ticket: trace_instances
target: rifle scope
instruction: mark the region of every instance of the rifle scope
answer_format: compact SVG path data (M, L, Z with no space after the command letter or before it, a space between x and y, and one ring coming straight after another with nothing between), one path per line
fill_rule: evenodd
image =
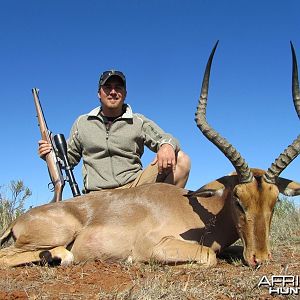
M53 137L55 145L57 149L59 157L61 158L64 164L64 166L62 167L65 171L67 178L66 180L68 181L73 195L73 197L80 196L80 192L73 173L73 169L70 164L67 155L67 146L65 138L63 134L57 134Z

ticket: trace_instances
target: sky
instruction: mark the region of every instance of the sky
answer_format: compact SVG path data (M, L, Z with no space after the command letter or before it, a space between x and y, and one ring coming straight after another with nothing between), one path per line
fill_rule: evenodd
M134 110L155 121L159 126L179 139L182 150L191 157L192 167L187 187L192 190L231 172L234 168L225 156L201 134L194 120L204 69L212 47L218 39L219 43L212 66L207 112L207 119L210 125L236 147L251 167L267 169L279 154L299 135L300 123L293 106L291 90L291 58L290 41L292 41L300 62L300 2L296 0L277 1L241 0L153 0L149 1L133 0L98 1L61 0L44 1L36 0L17 1L0 0L0 95L1 103L0 136L1 143L0 154L0 184L3 192L11 180L22 180L33 193L26 203L27 207L48 203L53 194L48 188L49 179L46 163L37 156L37 145L40 135L31 90L34 86L40 89L40 99L49 128L54 134L62 133L67 137L74 121L80 115L88 112L98 105L97 90L99 75L106 69L117 69L126 73L128 94L126 100ZM300 157L294 160L282 173L282 177L300 181ZM142 160L145 167L154 157L154 153L147 150ZM77 181L82 189L81 164L74 169ZM70 187L66 185L63 196L64 200L71 197Z

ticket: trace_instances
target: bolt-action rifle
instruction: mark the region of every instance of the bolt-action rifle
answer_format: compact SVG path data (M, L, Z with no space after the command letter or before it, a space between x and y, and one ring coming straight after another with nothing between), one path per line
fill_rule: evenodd
M40 129L42 139L48 142L52 147L51 151L45 157L48 168L50 178L53 186L54 194L53 200L50 202L57 202L62 200L62 194L65 183L65 181L68 181L73 195L75 197L80 195L80 192L74 176L72 167L69 162L67 156L67 147L65 139L63 134L58 134L53 136L52 132L48 129L39 98L39 90L33 87L32 92L37 113L38 122ZM63 175L62 170L64 170L66 175L66 179Z

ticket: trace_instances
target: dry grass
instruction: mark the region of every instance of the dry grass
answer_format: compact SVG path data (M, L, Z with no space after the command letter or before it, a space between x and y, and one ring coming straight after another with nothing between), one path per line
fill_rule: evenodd
M267 289L261 288L257 286L262 276L266 275L269 277L274 274L281 274L285 269L280 262L265 267L257 270L252 269L241 264L239 266L229 265L221 260L218 266L209 270L204 270L188 267L190 266L172 267L165 267L161 266L159 270L154 271L144 270L144 275L133 278L133 283L131 287L124 291L120 292L116 289L115 291L108 293L102 290L99 294L99 299L118 299L122 300L129 299L141 299L145 300L164 299L176 300L183 299L187 299L191 300L198 299L276 299L299 299L294 295L287 297L273 297L269 295ZM300 270L300 262L295 262L287 266L288 274L297 274L297 270ZM299 261L300 255L297 258Z

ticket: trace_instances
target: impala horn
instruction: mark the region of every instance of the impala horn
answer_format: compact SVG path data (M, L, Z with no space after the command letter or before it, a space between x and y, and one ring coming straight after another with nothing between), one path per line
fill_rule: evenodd
M286 148L272 164L271 166L264 175L264 179L269 183L275 183L277 178L280 174L298 155L300 151L300 134L293 142L293 143ZM300 118L300 96L299 87L298 74L297 61L295 51L291 41L292 61L293 65L292 70L292 92L294 105L299 118Z
M299 118L300 118L300 98L299 89L298 72L297 61L294 47L293 46L292 42L291 41L292 59L293 63L292 74L292 92L294 105Z
M245 161L242 157L240 153L224 138L209 125L206 120L206 110L208 94L210 71L212 62L214 54L218 44L218 40L211 53L207 63L202 83L201 93L199 99L197 110L195 116L195 120L198 127L207 139L218 147L230 161L235 169L238 175L240 183L247 183L252 181L253 175L250 169Z

